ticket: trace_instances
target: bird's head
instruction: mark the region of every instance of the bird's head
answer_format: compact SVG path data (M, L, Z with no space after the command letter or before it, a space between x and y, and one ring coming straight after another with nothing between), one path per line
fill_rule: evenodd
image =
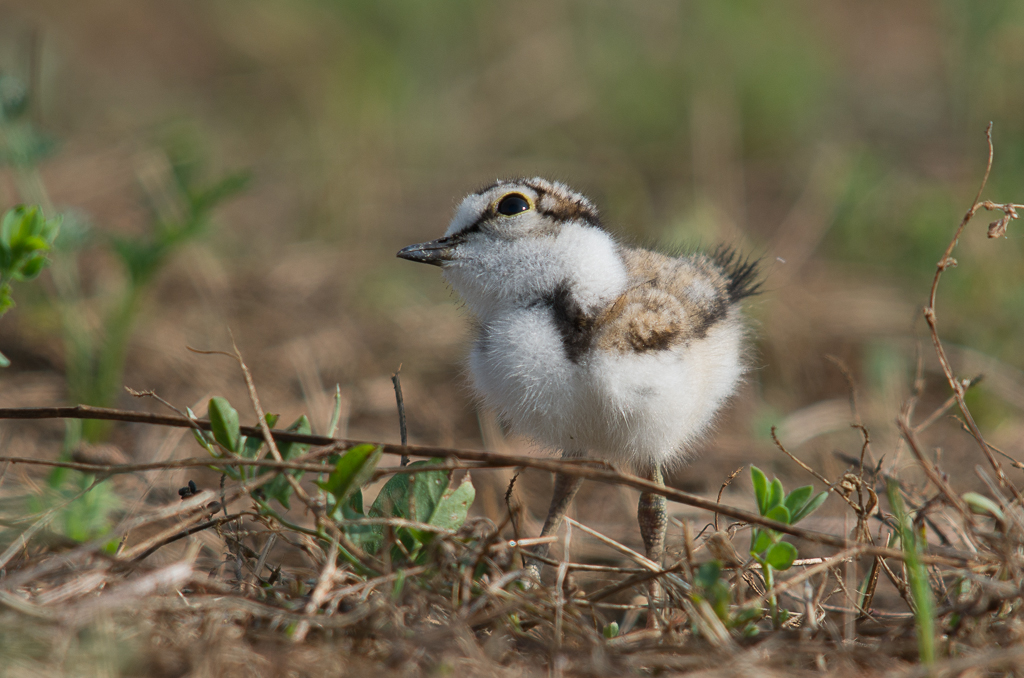
M531 302L566 284L579 296L582 305L594 305L620 292L626 276L616 242L601 228L596 207L585 197L560 183L535 178L500 181L465 198L458 207L444 237L404 248L397 253L400 258L441 266L445 277L478 315L486 315L497 307Z

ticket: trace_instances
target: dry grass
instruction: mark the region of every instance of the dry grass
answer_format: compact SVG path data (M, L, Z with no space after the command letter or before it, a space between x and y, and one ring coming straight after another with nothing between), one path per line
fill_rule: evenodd
M1024 596L1019 585L1024 564L1024 509L1020 492L1004 471L1002 460L1010 458L985 440L964 398L972 383L955 375L939 338L935 293L960 234L979 209L1001 210L1009 221L1020 207L981 201L983 186L940 261L925 312L937 354L953 395L923 413L918 408L925 396L924 361L920 360L914 389L895 414L901 437L883 454L864 422L853 375L837 360L853 394L850 422L863 439L843 473L830 476L801 461L775 436L778 449L843 500L845 528L823 532L785 527L723 503L709 526L694 532L709 519L676 518L681 548L661 566L584 520L568 519L559 556L551 561L554 579L543 586L523 588L520 552L533 528L511 484L497 520L473 516L459 531L440 530L417 563L406 558L393 530L413 523L385 517L387 542L375 556L347 543L345 524L327 520L314 486L291 481L301 504L285 520L269 516L248 497L275 474L247 483L224 482L178 501L166 489L195 476L205 488L218 484L197 470L212 463L204 458L134 464L102 457L104 448L81 449L75 462L60 464L110 480L125 507L112 534L80 545L54 528L62 504L24 514L26 494L42 493L33 455L2 457L4 550L0 555L0 643L5 675L354 675L373 671L406 675L620 675L629 673L707 675L983 675L1024 669ZM496 453L386 445L388 453L447 458L448 465L469 471L482 490L503 467L576 473L616 488L651 489L642 481L602 467ZM921 442L953 407L981 451L973 471L987 489L985 498L956 489L962 485ZM746 531L752 523L791 533L804 551L822 551L821 556L802 559L767 591L759 571L744 554ZM727 616L716 614L696 577L697 567L713 558L724 564L731 598ZM762 617L753 636L726 627L740 610L762 610L772 593L791 614L779 629ZM317 470L328 453L353 446L340 441L287 463L263 461L270 468ZM11 428L7 450L45 449L34 424ZM668 596L664 608L652 613L642 598L646 580L660 578ZM716 502L669 487L663 494L693 508L715 510ZM926 480L917 482L900 460L909 453ZM241 359L255 412L261 413L254 383ZM59 410L36 415L83 416L90 412ZM174 448L176 432L164 429L165 445ZM660 628L643 628L650 614L657 614ZM357 559L336 558L340 543ZM603 633L613 621L620 626L612 638ZM387 466L376 477L408 470ZM142 414L135 421L170 422ZM904 503L911 517L900 524ZM5 409L3 417L26 415Z

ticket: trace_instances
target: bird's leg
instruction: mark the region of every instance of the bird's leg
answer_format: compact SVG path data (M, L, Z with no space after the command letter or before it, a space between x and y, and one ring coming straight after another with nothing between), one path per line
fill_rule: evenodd
M660 567L664 551L665 534L667 525L666 500L663 496L646 492L641 494L638 506L638 522L646 550L646 556ZM648 617L648 628L657 628L658 624L656 609L662 601L663 593L660 581L655 579L649 582L648 589L649 612ZM648 474L648 479L661 486L665 485L660 467L655 466Z
M541 532L540 536L545 537L556 532L575 495L584 480L579 477L556 473L552 498L547 517ZM530 558L527 563L527 569L536 581L540 583L540 575L543 565L541 561ZM538 545L531 549L532 553L541 556L547 556L549 549L549 544L543 543ZM569 457L564 454L563 458Z

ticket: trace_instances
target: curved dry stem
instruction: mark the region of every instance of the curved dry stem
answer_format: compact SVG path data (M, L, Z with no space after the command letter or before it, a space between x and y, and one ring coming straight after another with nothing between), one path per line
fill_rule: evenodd
M938 284L942 274L948 267L956 266L956 261L951 255L965 227L980 208L1002 210L1004 214L1016 216L1016 205L1010 204L1001 205L980 199L989 178L993 161L994 151L992 139L992 122L986 128L986 137L988 145L988 156L985 174L972 204L964 216L937 266L930 291L928 304L923 310L940 365L952 389L958 405L970 431L1003 486L1009 488L1019 503L1024 504L1024 497L1006 476L1000 463L991 451L966 404L964 397L965 388L963 383L956 378L937 331L937 318L935 306Z

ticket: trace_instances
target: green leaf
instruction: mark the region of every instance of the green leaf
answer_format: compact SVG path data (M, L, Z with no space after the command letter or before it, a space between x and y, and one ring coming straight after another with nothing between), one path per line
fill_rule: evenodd
M450 471L428 471L411 475L409 480L411 493L409 500L409 509L410 519L420 522L432 524L432 519L436 513L440 502L448 489L450 481Z
M405 570L398 570L396 574L396 578L392 589L391 596L392 601L398 601L404 588L406 577Z
M191 194L190 199L193 212L200 213L210 210L217 204L237 193L245 190L251 179L251 173L247 171L241 171L227 175L217 182L202 190Z
M438 470L411 474L400 474L392 477L381 490L367 514L373 517L397 517L430 524L430 519L437 511L438 504L448 487L451 472ZM395 533L398 537L407 536L406 546L415 546L414 542L425 543L433 536L420 530L402 528ZM433 458L429 460L418 461L408 465L407 469L443 463L444 458ZM375 526L382 541L384 532L383 526Z
M343 514L348 519L364 518L363 499L361 488L351 494L349 501L341 505Z
M13 299L11 295L11 289L9 283L0 284L0 316L1 316L14 305Z
M446 491L439 499L428 514L423 512L417 506L417 513L420 518L419 522L450 530L458 530L464 523L467 517L469 509L475 497L475 489L468 473L457 488ZM422 544L429 543L434 537L436 533L409 527L408 531L416 541ZM437 472L427 472L419 476L432 475Z
M922 544L924 540L915 530L912 518L906 513L898 482L890 477L886 484L889 503L896 520L896 526L900 536L901 546L905 556L905 569L910 586L911 596L915 605L916 633L918 641L920 662L930 665L934 663L935 657L936 620L934 612L935 602L927 567L921 560Z
M792 516L791 519L790 524L795 524L818 509L828 498L828 491L823 491L816 496L811 500L801 509Z
M1005 521L1005 516L999 505L989 498L974 492L967 492L962 495L963 499L974 512L980 514L989 514L997 518L1001 521Z
M336 387L334 397L334 404L331 418L326 435L329 437L334 437L341 419L342 409L342 398L340 388L340 384L336 384Z
M760 554L770 547L772 543L774 532L762 529L755 529L752 533L752 541L750 551L752 555Z
M773 520L790 525L790 514L788 509L780 504L770 509L764 517Z
M616 637L619 632L619 625L616 621L612 621L607 624L603 627L602 634L606 639L610 639Z
M448 485L448 471L432 471L414 474L401 474L393 476L380 491L367 515L378 517L400 517L421 522L427 522L423 517L432 513L438 501ZM444 458L434 458L415 462L408 465L407 469L443 463ZM410 501L410 488L417 489ZM421 479L413 481L413 477Z
M700 592L699 596L708 602L719 618L723 621L727 621L729 616L728 605L731 596L728 585L720 579L721 569L721 562L714 560L701 565L695 578L695 583Z
M232 452L238 452L240 444L240 430L238 413L225 398L215 397L209 401L208 414L215 440L224 448Z
M374 517L408 517L409 478L408 474L401 474L391 477L378 494L366 515ZM422 462L414 462L418 464Z
M191 430L197 442L213 456L218 457L220 456L211 439L208 433L200 429L192 428ZM188 417L194 421L198 420L194 412L188 407L186 407L186 413Z
M63 215L58 215L45 221L40 229L39 234L51 247L58 236L63 220Z
M767 512L762 515L767 516L770 511L774 508L781 505L784 495L783 487L781 481L776 477L771 483L768 489L766 504L766 508Z
M719 581L721 570L721 563L716 560L703 563L699 567L695 579L695 584L702 589L708 589Z
M469 509L475 498L475 488L472 483L470 475L467 473L457 488L446 491L437 504L433 513L425 522L434 526L457 531L465 523Z
M765 559L766 563L775 569L781 571L789 569L792 565L798 555L796 547L789 542L779 541L770 548Z
M755 495L760 514L763 515L767 512L768 482L766 476L758 467L751 465L751 477Z
M317 485L334 496L336 505L344 504L350 495L368 480L382 457L382 451L380 447L372 444L362 444L349 449L337 462L335 468L324 483L317 481Z
M41 251L45 251L49 249L49 244L41 236L25 234L15 240L12 244L12 250L16 247L21 249L26 252Z
M791 516L796 515L804 506L810 498L813 492L813 488L810 484L795 489L786 496L783 503L789 511Z
M262 435L243 437L241 444L241 450L240 455L246 459L255 459L259 451L265 443ZM268 428L273 429L280 415L270 413L266 413L264 417L267 424Z
M379 550L383 537L383 531L379 525L345 525L343 529L350 541L359 546L367 553L374 554ZM363 506L363 497L361 489L357 489L350 497L348 501L340 505L338 509L332 513L332 518L343 520L357 520L366 518Z
M0 355L0 368L4 368L10 366L10 360L4 356L1 352Z
M764 613L762 609L758 607L752 607L739 610L731 621L731 626L741 626L746 623L759 619Z
M17 279L24 281L31 280L38 276L49 260L44 255L39 254L28 258L19 268L17 272Z
M20 228L22 220L24 219L27 208L23 206L19 206L7 211L0 222L0 242L5 248L10 249L16 233Z
M278 444L278 449L284 461L304 454L309 448L308 444L289 441L284 441ZM285 430L304 435L308 435L312 433L312 429L311 424L306 415L302 415Z

